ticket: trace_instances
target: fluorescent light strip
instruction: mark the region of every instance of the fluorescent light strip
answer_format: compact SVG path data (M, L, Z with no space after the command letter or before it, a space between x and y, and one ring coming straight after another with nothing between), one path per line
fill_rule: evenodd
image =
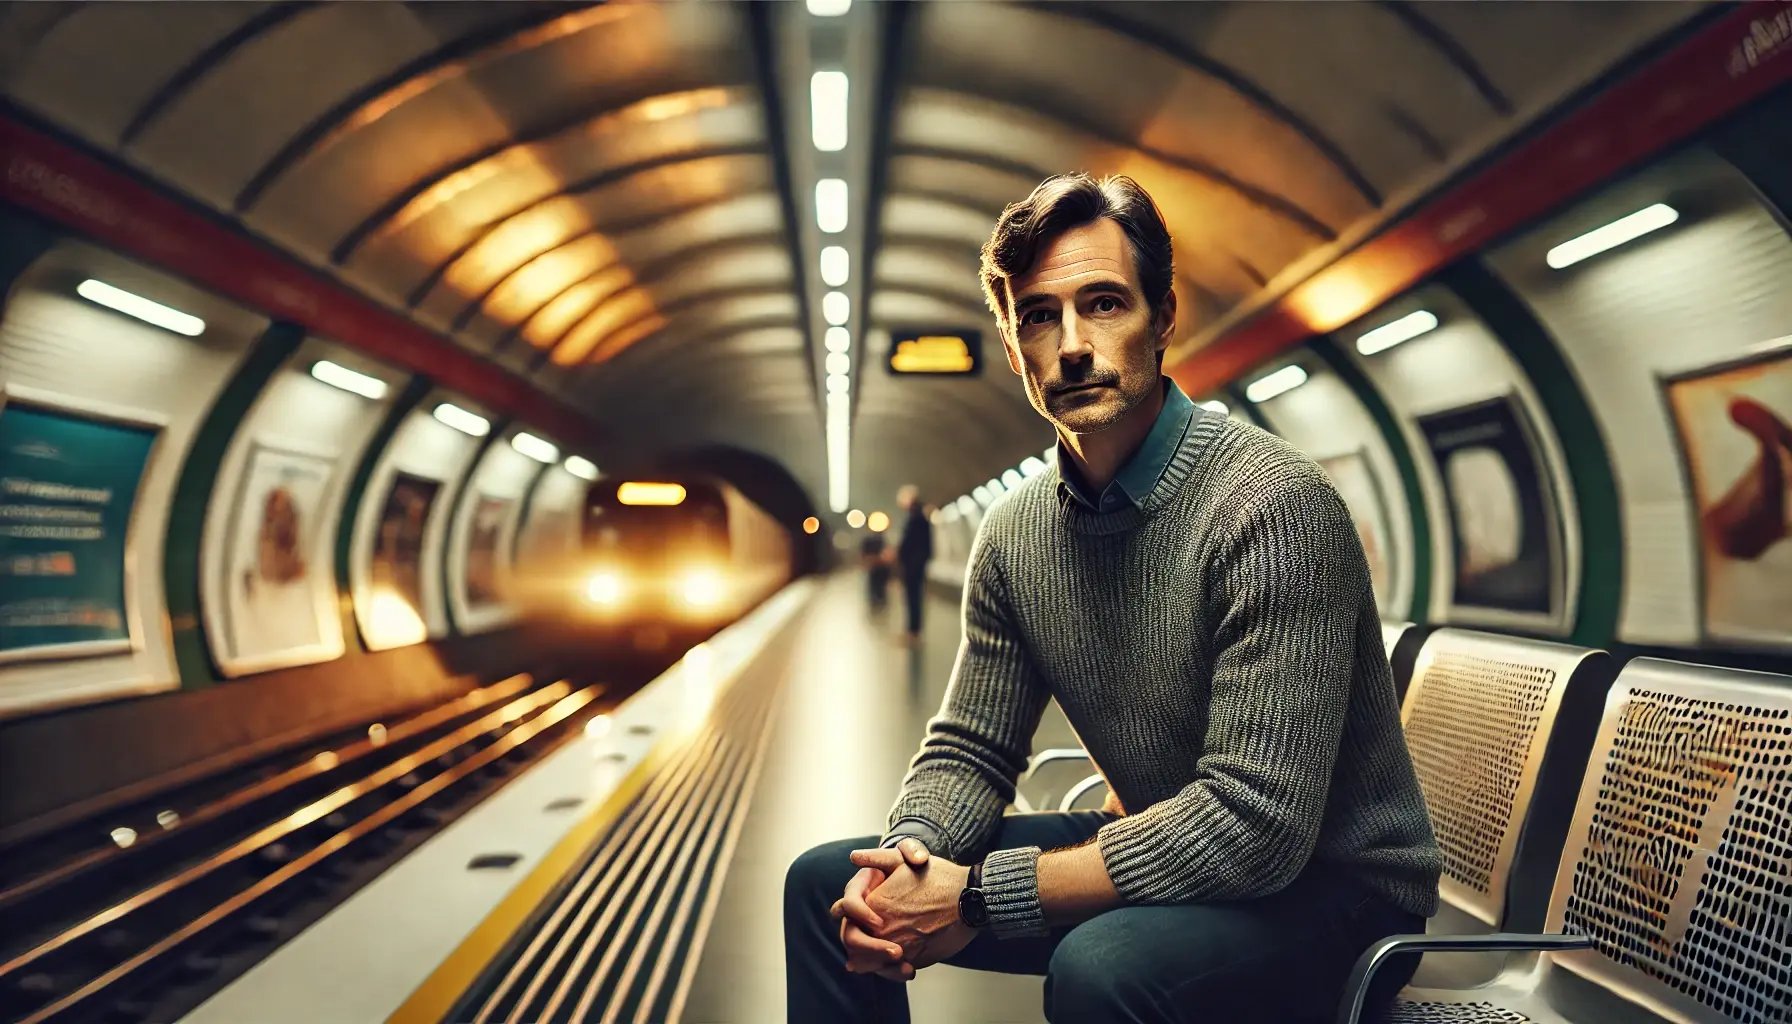
M86 279L76 287L77 294L95 303L182 335L194 338L202 333L206 323L200 318L94 279Z
M1046 471L1048 467L1046 462L1035 456L1029 456L1020 464L1020 471L1023 477L1030 478L1038 475Z
M1217 412L1222 415L1229 415L1230 410L1227 404L1218 400L1208 400L1198 404L1202 407Z
M550 442L525 432L520 432L511 438L510 443L516 451L533 460L550 466L557 462L560 454L558 448Z
M849 356L843 353L834 352L827 355L825 363L826 369L829 374L847 375L851 368L851 361Z
M825 347L829 353L848 353L851 345L851 335L845 327L829 327L825 335Z
M388 390L388 384L382 379L358 372L326 360L320 360L312 365L309 374L320 382L371 400L378 400L384 397Z
M830 396L838 395L843 396L850 392L850 378L844 374L830 373L826 379L826 389Z
M1372 355L1386 350L1436 329L1439 324L1438 317L1426 310L1419 310L1359 336L1355 344L1361 354Z
M567 456L563 465L567 472L579 478L589 481L595 481L599 476L598 467L590 461L577 455Z
M843 71L816 71L811 78L812 130L813 143L818 151L837 152L846 148L848 133L848 106L849 84L848 76Z
M1309 376L1299 365L1288 365L1252 382L1246 389L1246 396L1251 402L1260 404L1290 391L1305 383Z
M979 508L978 502L971 495L966 495L957 499L956 506L960 513L968 517L975 514Z
M819 260L819 270L824 283L830 287L838 288L843 286L848 282L850 275L850 256L848 250L841 246L826 246L821 250Z
M1001 475L1001 482L1007 490L1012 490L1020 486L1024 478L1017 470L1011 468L1004 471Z
M437 420L452 428L475 437L484 437L490 432L490 424L485 418L449 403L442 403L435 407L432 414Z
M817 225L823 233L838 233L844 231L848 223L848 185L843 179L831 178L818 181L815 189Z
M820 17L835 17L843 15L850 9L851 0L807 0L807 8L810 14Z
M822 308L824 317L831 326L843 326L850 317L850 299L845 293L838 291L829 291L822 298Z
M1546 262L1552 269L1562 269L1674 223L1680 217L1676 210L1665 204L1657 203L1551 248L1546 255Z

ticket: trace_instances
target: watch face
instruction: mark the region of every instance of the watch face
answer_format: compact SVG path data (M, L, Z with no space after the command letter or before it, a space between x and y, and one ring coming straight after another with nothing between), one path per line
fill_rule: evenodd
M958 903L961 919L968 925L975 928L985 927L988 923L988 914L981 890L968 888L961 892Z

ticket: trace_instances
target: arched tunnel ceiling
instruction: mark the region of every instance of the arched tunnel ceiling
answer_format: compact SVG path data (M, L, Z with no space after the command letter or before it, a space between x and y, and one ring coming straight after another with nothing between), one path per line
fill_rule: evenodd
M1365 234L1632 53L1695 16L1699 5L1648 3L996 3L856 4L844 18L814 19L801 4L309 3L13 4L0 9L0 79L13 108L78 138L589 412L616 453L724 444L782 460L825 506L820 294L814 209L806 85L812 69L843 66L854 89L853 258L854 500L878 508L906 481L945 499L1045 446L1050 436L1006 366L975 277L977 249L998 212L1048 174L1070 169L1133 174L1157 197L1178 243L1179 357L1208 342L1222 325ZM986 372L972 380L893 377L882 371L891 330L920 325L984 330Z

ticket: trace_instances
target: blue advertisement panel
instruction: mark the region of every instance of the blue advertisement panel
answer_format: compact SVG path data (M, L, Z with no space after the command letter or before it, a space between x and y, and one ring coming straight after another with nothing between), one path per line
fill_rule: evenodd
M153 428L105 421L60 410L12 402L0 408L0 656L42 649L48 655L68 645L90 645L93 652L127 647L130 639L126 600L126 537L134 499L157 433Z

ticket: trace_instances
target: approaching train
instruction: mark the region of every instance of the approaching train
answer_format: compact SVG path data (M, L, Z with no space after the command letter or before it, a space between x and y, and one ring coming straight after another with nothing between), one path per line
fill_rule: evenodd
M591 485L584 505L576 569L560 578L576 590L575 601L582 618L641 647L652 648L707 633L741 614L790 580L794 571L792 534L732 486L712 480L634 481L604 480Z

